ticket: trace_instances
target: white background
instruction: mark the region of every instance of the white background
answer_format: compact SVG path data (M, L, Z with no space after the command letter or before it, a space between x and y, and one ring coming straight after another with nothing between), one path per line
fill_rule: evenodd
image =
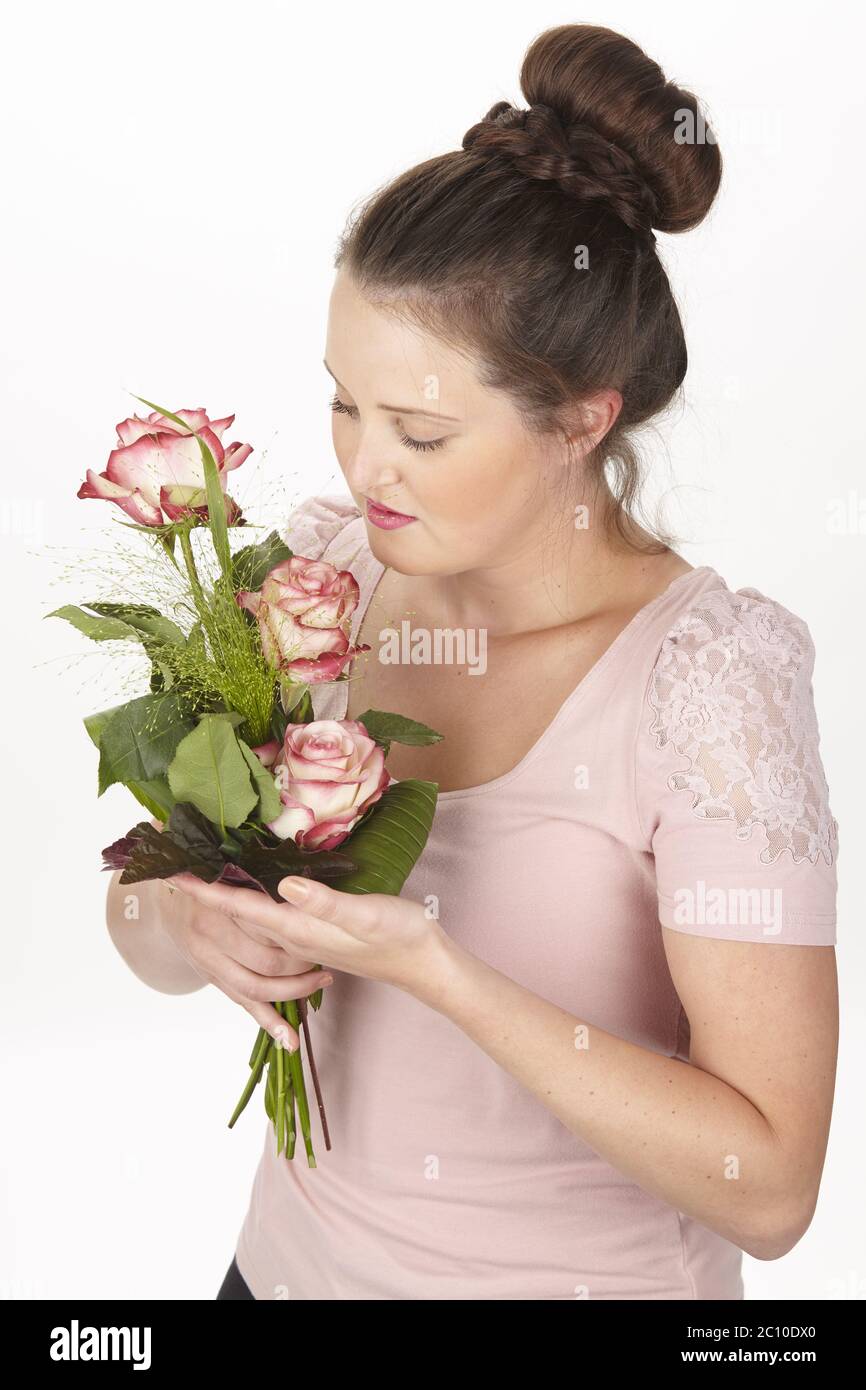
M714 565L733 588L752 585L806 619L818 650L814 686L833 811L840 823L839 967L843 1017L837 1100L820 1201L810 1231L781 1262L744 1261L748 1297L825 1299L866 1295L863 1183L864 899L862 719L865 520L835 535L828 522L835 498L865 509L862 365L862 31L858 5L611 3L588 15L547 3L334 4L83 3L28 4L6 16L3 110L2 544L6 658L3 691L3 1197L0 1292L7 1297L213 1298L233 1250L267 1125L259 1093L233 1132L225 1124L242 1086L255 1025L214 988L175 998L146 989L123 964L105 931L100 849L139 817L130 795L118 786L96 800L96 755L79 721L113 700L105 653L44 612L85 598L86 576L64 576L63 565L104 546L111 508L74 497L86 468L103 469L117 422L137 408L132 391L170 407L205 406L213 416L237 412L231 437L254 443L260 470L237 495L282 498L278 507L343 484L330 444L329 379L321 363L335 239L352 204L412 163L460 146L463 132L500 98L523 103L516 80L524 49L539 30L579 19L625 31L705 103L725 161L724 187L711 218L694 233L659 239L683 310L691 357L683 402L650 443L652 479L691 563Z

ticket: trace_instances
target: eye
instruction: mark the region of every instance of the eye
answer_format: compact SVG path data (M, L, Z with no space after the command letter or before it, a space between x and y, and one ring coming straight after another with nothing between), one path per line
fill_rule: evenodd
M399 436L403 446L419 452L428 452L442 447L447 441L447 437L430 441L417 440L401 430ZM346 415L353 419L357 418L359 413L357 407L345 405L335 392L329 403L333 412Z
M439 448L446 442L445 438L429 441L421 441L413 438L402 432L400 438L404 446L421 452L426 452Z
M353 406L348 406L340 400L335 393L330 402L330 409L336 413L342 413L347 415L353 419L357 414L357 408Z

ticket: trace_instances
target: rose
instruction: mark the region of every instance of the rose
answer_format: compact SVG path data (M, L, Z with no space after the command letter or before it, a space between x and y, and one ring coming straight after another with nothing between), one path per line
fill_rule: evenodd
M252 445L235 442L225 448L220 440L224 430L234 422L234 414L212 422L204 409L182 409L175 413L186 423L184 428L156 410L143 419L135 415L116 425L119 447L113 450L104 473L89 471L76 496L113 501L136 522L145 526L156 526L192 515L208 520L204 468L201 451L195 435L202 439L213 455L224 494L227 472L241 465L252 451ZM226 496L227 520L232 524L241 518L236 502Z
M355 611L359 598L359 587L351 572L338 570L328 562L300 556L294 556L271 569L258 592L242 591L235 595L240 606L256 616L265 658L293 678L310 684L335 679L358 653L370 650L369 643L352 647L342 625Z
M316 720L307 724L288 724L282 745L275 740L254 750L264 765L273 770L284 810L268 827L281 839L293 838L304 849L333 849L345 840L360 817L379 799L392 780L384 765L384 751L369 735L362 722L346 720Z

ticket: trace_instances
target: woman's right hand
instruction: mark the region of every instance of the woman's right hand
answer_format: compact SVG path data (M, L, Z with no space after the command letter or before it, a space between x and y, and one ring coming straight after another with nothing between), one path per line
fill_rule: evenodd
M293 956L265 936L257 927L240 917L230 918L225 913L204 907L189 895L168 884L162 884L165 892L161 915L161 927L177 950L204 980L215 985L232 1000L242 1006L253 1018L285 1047L293 1051L300 1045L297 1031L277 1012L272 1003L305 998L333 980L328 972L314 969L314 963ZM162 830L162 822L153 820L155 828Z

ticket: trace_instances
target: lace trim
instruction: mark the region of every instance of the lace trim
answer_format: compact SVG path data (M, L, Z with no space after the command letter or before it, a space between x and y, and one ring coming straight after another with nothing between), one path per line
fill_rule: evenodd
M837 823L830 811L828 788L821 760L811 681L815 650L804 622L753 588L709 591L675 624L665 638L652 677L648 698L655 713L649 729L659 748L671 745L690 765L668 778L668 787L692 792L692 810L699 818L734 820L737 839L749 841L756 824L764 830L767 843L760 855L761 862L772 863L787 849L795 861L824 859L832 865L837 849Z

